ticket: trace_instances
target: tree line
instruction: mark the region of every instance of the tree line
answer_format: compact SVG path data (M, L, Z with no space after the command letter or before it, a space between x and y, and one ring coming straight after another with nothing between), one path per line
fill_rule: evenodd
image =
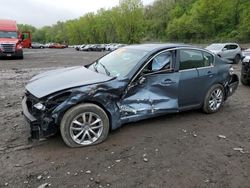
M23 31L27 30L31 31L33 37L33 41L44 42L42 43L53 42L57 42L71 44L98 43L138 43L146 41L156 41L163 42L167 41L180 42L220 42L227 41L250 42L250 0L156 0L150 5L144 6L141 0L120 0L119 5L110 9L101 9L94 13L88 13L77 19L57 23L51 26L47 26L40 28L36 28L30 25L19 24L19 29Z

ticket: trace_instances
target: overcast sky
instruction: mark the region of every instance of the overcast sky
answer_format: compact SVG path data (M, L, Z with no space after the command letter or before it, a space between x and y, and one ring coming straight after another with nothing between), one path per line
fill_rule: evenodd
M19 23L26 24L30 24L37 27L42 27L42 26L55 24L58 21L65 21L65 20L77 18L89 12L94 12L101 8L110 8L119 4L119 0L20 0L1 0L1 6L0 15L0 19L11 19L15 20ZM153 0L143 0L143 4L149 4L153 2Z

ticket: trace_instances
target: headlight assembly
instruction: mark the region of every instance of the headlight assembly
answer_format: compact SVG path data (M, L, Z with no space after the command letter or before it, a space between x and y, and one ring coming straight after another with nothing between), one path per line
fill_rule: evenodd
M40 103L35 104L34 107L39 110L44 111L46 108L43 104L39 102Z

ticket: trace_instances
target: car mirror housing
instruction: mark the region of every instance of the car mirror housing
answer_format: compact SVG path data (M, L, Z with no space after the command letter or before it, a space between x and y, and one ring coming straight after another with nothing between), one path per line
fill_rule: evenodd
M139 78L139 84L141 85L145 83L146 79L146 77L142 76Z
M222 51L227 51L227 48L223 48Z

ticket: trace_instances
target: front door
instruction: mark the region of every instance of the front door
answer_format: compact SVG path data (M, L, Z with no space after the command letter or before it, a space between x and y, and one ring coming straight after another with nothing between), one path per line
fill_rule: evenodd
M175 51L163 51L150 60L135 80L131 83L119 104L123 121L128 122L135 121L152 117L162 114L174 112L178 112L178 95L179 73L174 71L173 70L174 61L175 57Z

